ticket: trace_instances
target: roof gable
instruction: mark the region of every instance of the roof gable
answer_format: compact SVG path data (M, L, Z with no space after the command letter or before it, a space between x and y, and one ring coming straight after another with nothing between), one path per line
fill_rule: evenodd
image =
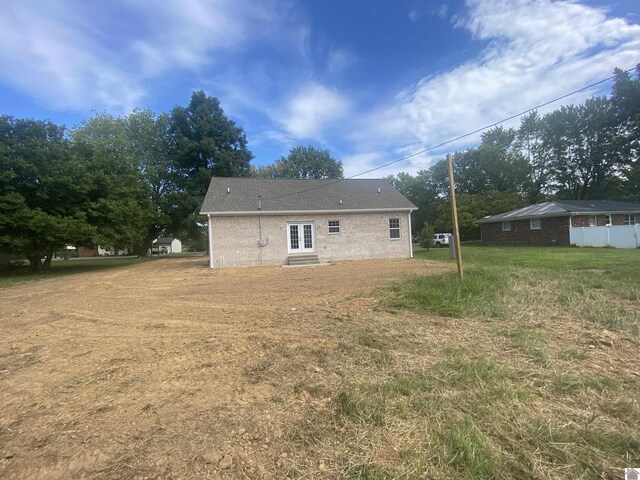
M418 209L385 179L348 179L344 180L326 179L313 180L245 178L233 177L214 177L211 181L201 209L201 214L264 213L272 213L300 211L310 211L397 210L412 210Z

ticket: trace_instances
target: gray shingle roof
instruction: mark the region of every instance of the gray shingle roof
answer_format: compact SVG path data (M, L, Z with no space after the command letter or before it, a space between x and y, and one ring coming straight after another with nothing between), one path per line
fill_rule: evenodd
M534 205L491 216L485 217L476 221L477 224L504 221L569 215L579 213L603 214L610 213L635 213L640 212L640 204L605 200L557 200Z
M407 199L385 179L350 179L339 181L332 179L308 180L284 179L267 179L228 177L213 177L200 212L204 214L230 214L234 212L260 212L319 211L386 210L414 210L418 208Z

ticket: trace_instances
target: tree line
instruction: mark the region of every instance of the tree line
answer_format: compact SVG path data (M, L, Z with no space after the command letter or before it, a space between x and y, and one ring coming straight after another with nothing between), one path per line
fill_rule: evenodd
M455 183L461 237L465 239L479 238L479 227L473 222L482 217L553 199L608 199L640 202L640 65L633 75L619 69L615 70L611 96L595 96L578 105L570 105L542 115L535 111L523 116L517 128L495 127L483 133L479 146L453 154ZM414 175L402 173L388 177L389 181L419 207L413 222L418 232L426 222L439 232L452 232L447 165L446 159L439 159L430 166Z
M126 116L115 116L101 112L71 130L49 121L0 116L0 252L28 259L34 272L48 269L54 254L69 245L97 244L106 247L127 247L136 254L146 255L154 239L163 234L183 238L195 248L204 249L203 219L197 214L212 176L292 176L306 178L343 175L341 163L330 157L328 152L307 147L298 147L270 166L255 168L250 163L253 157L243 129L225 115L218 100L201 91L194 92L187 107L177 106L169 113L156 114L149 109L139 109Z
M97 244L106 247L127 247L136 254L145 255L156 237L170 234L186 240L194 249L204 249L206 244L202 218L197 214L212 176L251 176L265 178L343 178L343 165L326 150L300 145L268 166L251 166L252 156L244 130L225 115L218 100L201 91L193 93L188 106L176 106L168 113L157 114L147 109L138 109L123 117L100 112L71 130L49 121L0 116L0 252L27 258L33 271L47 270L53 256L67 245ZM594 97L577 106L566 106L542 116L535 111L523 117L519 129L496 127L482 134L480 146L453 154L461 233L464 238L474 238L479 234L475 219L551 198L596 198L640 201L640 76L637 69L634 76L617 69L610 97ZM426 222L442 232L451 230L446 161L442 158L415 175L400 173L388 179L419 207L413 223L417 230Z

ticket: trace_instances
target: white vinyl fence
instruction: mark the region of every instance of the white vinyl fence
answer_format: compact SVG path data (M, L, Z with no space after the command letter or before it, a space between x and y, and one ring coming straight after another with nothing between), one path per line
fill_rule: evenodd
M630 248L640 248L640 225L621 225L617 226L585 227L576 227L570 228L570 244L583 247L601 247Z

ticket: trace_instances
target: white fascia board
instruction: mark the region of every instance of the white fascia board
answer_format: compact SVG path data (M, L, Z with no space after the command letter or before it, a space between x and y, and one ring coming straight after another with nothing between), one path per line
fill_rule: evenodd
M369 209L319 210L301 210L279 211L265 211L261 210L249 211L210 212L199 212L203 215L218 216L246 216L269 215L277 216L290 215L328 214L334 215L339 214L372 213L383 213L406 212L410 212L418 208L389 208L387 209Z

